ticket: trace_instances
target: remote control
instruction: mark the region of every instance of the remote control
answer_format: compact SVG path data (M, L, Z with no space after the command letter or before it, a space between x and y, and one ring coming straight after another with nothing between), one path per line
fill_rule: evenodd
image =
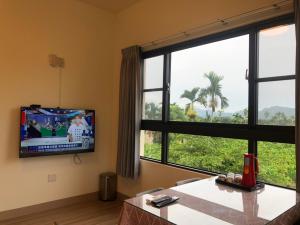
M155 205L166 200L168 200L173 199L169 196L163 196L163 197L150 201Z
M170 204L178 200L180 198L176 197L172 197L174 198L167 199L164 201L160 202L157 204L154 205L159 208L160 208Z

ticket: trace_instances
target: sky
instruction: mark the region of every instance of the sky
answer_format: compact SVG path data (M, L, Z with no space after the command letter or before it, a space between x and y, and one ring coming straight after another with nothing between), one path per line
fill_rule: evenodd
M205 88L209 85L209 81L204 76L204 74L213 71L224 78L221 82L222 88L222 94L229 100L229 106L223 111L230 113L237 112L248 107L248 81L245 79L246 71L249 67L249 34L208 44L179 51L173 52L171 56L171 72L170 95L170 101L184 107L189 101L180 97L184 90L190 90L195 87ZM259 77L264 77L288 75L293 75L295 72L294 66L295 58L295 40L294 25L291 25L263 31L259 33ZM280 81L278 82L267 82L259 84L259 110L273 106L277 106L294 107L294 96L295 90L294 85L294 81ZM163 61L163 57L159 56L145 60L145 69L144 88L162 88ZM157 103L161 103L162 96L160 92L146 93L145 100ZM200 104L195 104L195 108L204 109Z

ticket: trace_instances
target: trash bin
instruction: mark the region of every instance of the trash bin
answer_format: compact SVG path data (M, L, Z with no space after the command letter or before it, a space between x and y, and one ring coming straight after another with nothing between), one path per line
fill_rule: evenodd
M117 185L117 177L115 173L111 172L108 172L100 174L100 185L99 196L100 200L107 201L112 201L116 199L117 195L116 191Z

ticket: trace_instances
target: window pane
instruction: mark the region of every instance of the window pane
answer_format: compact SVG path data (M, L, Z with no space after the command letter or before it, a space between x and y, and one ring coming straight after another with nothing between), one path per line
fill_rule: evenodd
M161 158L161 134L160 132L152 131L141 131L140 146L140 155L145 157L160 160Z
M204 45L179 51L172 53L171 72L170 105L170 119L180 121L222 122L223 123L247 123L248 119L248 82L245 77L249 62L249 35L245 35Z
M287 80L285 81L263 82L258 84L258 111L258 124L267 125L295 126L295 80Z
M161 120L162 118L162 91L156 91L152 92L144 92L143 110L143 119L152 120Z
M259 34L259 78L268 77L288 75L295 75L295 48L296 44L295 37L295 25L285 25L283 26L279 26L272 28L260 31Z
M161 88L163 87L163 61L164 57L162 56L158 56L156 57L144 59L144 89Z
M243 168L243 154L248 151L248 141L244 140L224 138L193 135L179 134L169 134L169 162L177 164L191 167L199 169L203 169L215 172L228 172L241 173Z
M258 148L259 168L260 170L259 175L259 179L266 182L282 186L290 187L295 188L296 173L295 154L295 145L293 144L276 143L266 142L258 142Z

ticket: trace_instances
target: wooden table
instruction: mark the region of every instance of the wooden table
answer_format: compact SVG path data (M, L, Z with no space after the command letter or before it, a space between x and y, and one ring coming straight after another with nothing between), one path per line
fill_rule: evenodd
M163 194L180 197L177 203L159 209L147 204L145 200L153 195L145 195L129 199L124 202L123 211L120 218L119 225L167 225L171 224L186 225L227 225L231 224L246 225L260 225L264 224L277 225L293 225L300 217L300 195L293 190L286 189L268 185L263 189L252 192L243 191L215 183L215 177L214 177L156 192L154 195Z

